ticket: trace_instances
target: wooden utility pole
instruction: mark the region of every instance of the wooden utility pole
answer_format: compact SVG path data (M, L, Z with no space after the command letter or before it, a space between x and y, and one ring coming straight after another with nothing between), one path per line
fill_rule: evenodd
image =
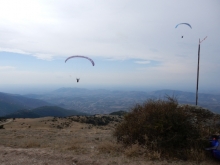
M199 68L200 54L200 44L208 37L206 36L201 42L199 38L198 54L198 59L197 72L197 81L196 94L196 106L198 103L198 91L199 77Z

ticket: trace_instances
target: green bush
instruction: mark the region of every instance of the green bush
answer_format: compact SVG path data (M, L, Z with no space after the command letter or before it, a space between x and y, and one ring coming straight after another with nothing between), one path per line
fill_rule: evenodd
M177 157L187 159L190 151L195 150L203 150L207 144L206 139L202 138L203 133L204 129L196 124L195 120L195 116L188 112L185 107L178 106L178 101L174 98L168 97L164 100L160 99L156 100L150 99L148 100L142 105L137 104L129 113L124 116L124 120L115 128L114 135L117 139L119 143L120 142L127 146L130 146L134 144L138 144L151 151L160 152L162 156Z

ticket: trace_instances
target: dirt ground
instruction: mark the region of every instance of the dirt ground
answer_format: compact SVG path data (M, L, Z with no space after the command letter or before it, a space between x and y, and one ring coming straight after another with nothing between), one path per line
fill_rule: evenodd
M207 162L203 161L203 162L174 161L161 160L155 152L155 160L150 160L145 156L131 156L138 152L138 149L132 148L122 151L122 146L116 143L114 138L112 137L112 133L115 123L112 123L106 126L95 126L83 123L75 122L67 118L60 118L46 117L48 118L28 119L18 119L12 120L12 119L5 121L4 129L0 129L0 165L52 165L50 164L57 165L169 165L167 164L186 165L200 164L202 165L219 164L219 162L214 160L210 160Z

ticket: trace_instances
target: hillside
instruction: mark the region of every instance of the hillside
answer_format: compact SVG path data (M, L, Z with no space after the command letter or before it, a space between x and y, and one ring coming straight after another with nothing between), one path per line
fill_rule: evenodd
M38 118L41 116L35 113L30 110L22 109L24 110L19 110L12 113L8 115L4 116L4 118Z
M8 118L33 118L46 117L50 116L57 117L64 117L74 115L85 115L87 114L83 113L73 110L66 110L66 109L55 106L42 106L44 107L40 107L30 110L19 110L15 112L5 116L3 117Z
M24 107L24 106L12 103L9 103L4 101L0 101L0 116L4 116L8 114L12 113L20 109L23 109Z
M14 112L18 110L25 109L32 109L37 107L46 106L51 106L52 104L42 100L38 99L31 98L25 97L21 95L13 94L4 93L0 92L0 116L4 116Z

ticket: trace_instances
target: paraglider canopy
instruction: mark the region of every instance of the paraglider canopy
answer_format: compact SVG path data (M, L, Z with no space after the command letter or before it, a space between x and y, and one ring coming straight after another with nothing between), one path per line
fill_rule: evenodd
M88 57L79 55L73 55L75 56L71 56L66 59L65 62L66 63L69 59L74 58L83 58L87 59L91 62L93 66L95 65L94 61Z
M177 24L175 28L176 28L180 25L186 25L190 27L192 29L191 25L188 23L181 23Z

